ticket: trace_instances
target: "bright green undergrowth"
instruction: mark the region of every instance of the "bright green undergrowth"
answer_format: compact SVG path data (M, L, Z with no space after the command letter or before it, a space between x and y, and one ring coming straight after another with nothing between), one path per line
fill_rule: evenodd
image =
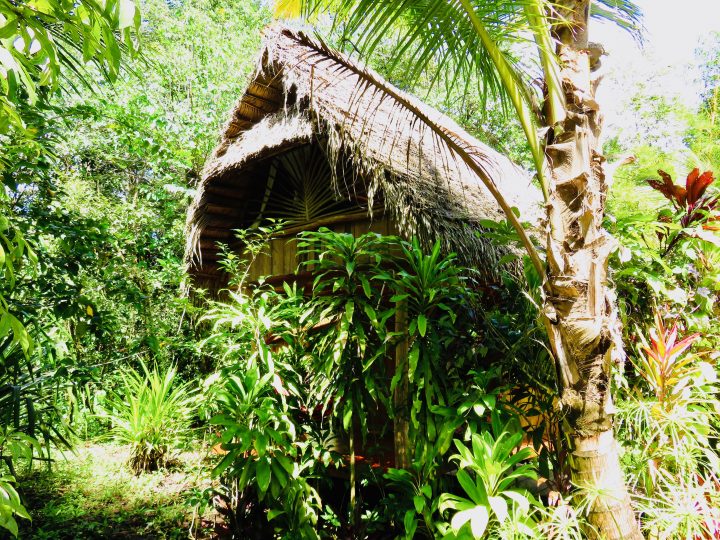
M186 500L194 489L202 489L210 484L201 467L202 459L199 454L185 453L180 455L174 468L136 476L126 464L131 453L129 447L110 444L97 445L91 444L77 447L75 455L68 453L65 460L60 457L49 472L44 466L36 466L34 470L21 473L20 481L23 485L28 509L33 517L33 522L21 522L20 537L39 539L130 538L140 537L162 539L187 538L191 523L198 539L207 537L206 532L199 524ZM207 515L205 522L211 524L212 516Z

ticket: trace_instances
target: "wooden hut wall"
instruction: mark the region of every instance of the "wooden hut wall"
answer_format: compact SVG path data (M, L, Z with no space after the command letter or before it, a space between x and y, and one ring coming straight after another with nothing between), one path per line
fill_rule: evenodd
M286 234L281 233L271 240L266 248L255 260L250 267L250 271L248 275L250 282L254 282L263 277L270 278L271 282L281 285L283 280L295 280L300 261L297 251L298 235L300 231L293 227ZM385 235L398 235L399 231L390 218L380 213L371 217L366 214L362 216L338 216L350 218L346 220L340 219L326 225L330 230L341 233L348 233L358 237L369 232ZM317 228L309 225L302 230L312 230Z

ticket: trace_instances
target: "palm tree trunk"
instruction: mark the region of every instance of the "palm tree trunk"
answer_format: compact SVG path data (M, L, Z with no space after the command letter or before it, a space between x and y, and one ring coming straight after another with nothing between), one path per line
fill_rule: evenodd
M602 226L607 188L603 167L604 158L599 151L599 137L602 119L594 94L599 79L592 77L591 62L594 58L586 35L591 0L562 0L558 3L568 24L556 25L552 31L558 43L563 88L566 100L565 120L556 125L548 125L546 152L549 186L547 252L547 293L543 313L562 388L561 404L566 412L572 430L573 456L571 463L574 483L584 488L591 499L589 519L598 537L609 540L642 538L626 489L613 430L613 409L610 391L610 374L612 363L624 356L614 292L608 287L607 269L614 242Z

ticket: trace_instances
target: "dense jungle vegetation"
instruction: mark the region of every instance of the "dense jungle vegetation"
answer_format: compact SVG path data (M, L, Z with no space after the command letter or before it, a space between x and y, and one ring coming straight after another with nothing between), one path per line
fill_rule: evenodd
M592 517L604 486L573 477L574 443L546 328L539 319L544 280L524 255L491 286L479 285L478 273L435 245L371 234L355 237L323 229L303 233L300 246L315 277L309 293L289 284L277 288L245 282L248 261L261 252L279 224L238 233L243 251L226 250L223 265L232 279L220 301L189 283L184 265L186 213L205 162L256 64L263 29L279 14L261 0L19 0L0 0L0 337L0 538L588 538L600 534ZM662 539L720 539L720 399L719 393L720 193L713 177L720 169L720 34L713 34L697 47L704 91L697 109L689 109L660 88L639 84L623 106L629 125L602 138L611 184L603 225L619 241L610 258L609 281L616 291L627 361L613 366L608 386L625 483L644 537ZM537 158L512 107L484 87L479 72L460 71L454 84L435 84L439 60L428 52L419 71L411 54L397 58L394 33L374 41L367 61L388 80L451 116L468 131L531 171ZM400 384L406 393L410 452L407 468L392 467L393 422L403 413L394 397ZM351 50L327 13L312 18L332 46ZM518 244L510 222L487 223L488 234L498 243ZM407 361L388 372L383 362L403 342ZM338 20L353 2L338 2Z

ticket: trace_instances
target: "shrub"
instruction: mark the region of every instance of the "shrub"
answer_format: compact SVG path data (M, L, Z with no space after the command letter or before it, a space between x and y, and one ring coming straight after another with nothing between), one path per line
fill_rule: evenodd
M190 433L190 423L196 408L195 398L189 383L178 384L176 380L177 374L175 367L170 367L161 373L156 365L151 371L141 362L142 373L132 369L125 370L122 374L122 383L118 391L109 398L105 413L113 425L110 434L116 440L122 443L131 445L130 467L137 474L146 471L152 471L167 466L171 456L172 449L179 447Z
M30 520L30 516L25 508L15 487L14 469L13 462L19 459L31 459L35 450L40 450L40 445L36 440L21 432L15 431L12 427L2 426L0 430L0 456L9 470L8 474L0 469L0 526L10 532L14 537L18 537L18 524L15 518L20 517Z
M626 446L624 459L635 493L636 504L643 514L643 528L651 538L716 538L720 527L720 515L717 510L719 485L714 474L720 464L714 442L717 438L718 410L716 374L713 366L703 360L703 355L690 352L690 347L701 338L696 333L682 339L677 322L666 326L660 313L656 312L654 326L649 329L650 340L639 334L637 352L631 360L636 373L633 387L621 378L620 382L627 392L618 399L618 431Z
M440 496L439 509L441 513L450 510L455 511L446 532L449 536L482 538L487 531L498 537L536 537L535 524L531 516L535 502L528 492L515 486L517 481L524 478L536 479L535 464L526 461L532 457L532 450L526 447L519 449L523 436L515 420L503 425L498 414L492 413L492 432L472 433L470 448L458 440L453 441L459 453L450 458L458 462L457 479L463 491L463 496L447 493Z

